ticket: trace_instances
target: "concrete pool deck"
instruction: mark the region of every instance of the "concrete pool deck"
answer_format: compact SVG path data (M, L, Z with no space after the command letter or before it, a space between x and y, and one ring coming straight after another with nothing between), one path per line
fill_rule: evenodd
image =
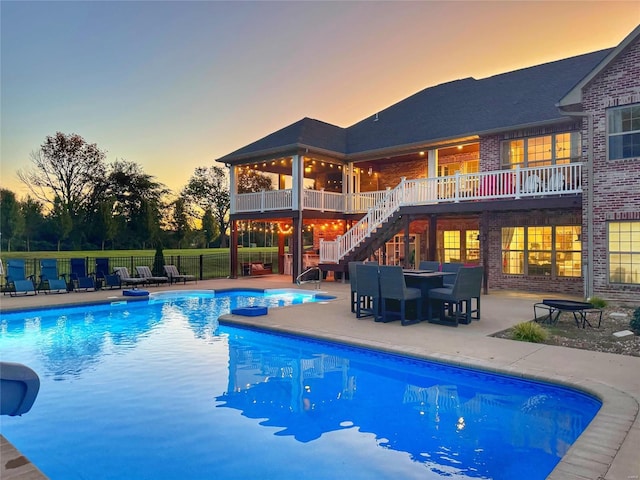
M308 304L270 310L268 315L259 317L223 316L224 321L296 333L456 364L559 383L583 389L596 395L604 402L600 412L571 448L548 478L556 480L621 480L640 479L640 419L638 415L640 400L640 357L624 356L493 338L491 334L533 317L533 303L540 301L546 295L492 291L482 298L482 320L455 328L425 323L403 327L397 322L385 324L366 319L356 319L349 306L350 289L348 284L323 282L321 290L337 297L334 301L318 304ZM137 297L123 297L121 289L96 292L42 295L16 298L2 297L0 311L81 303L121 300L135 300ZM174 286L170 289L270 288L298 288L277 275L232 280L213 280ZM2 437L0 478L25 480L46 478ZM169 290L165 287L149 287L150 291ZM313 290L315 285L307 284L302 289Z

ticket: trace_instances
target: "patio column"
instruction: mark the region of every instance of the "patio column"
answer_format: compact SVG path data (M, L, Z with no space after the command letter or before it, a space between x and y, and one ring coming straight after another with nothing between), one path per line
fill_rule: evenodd
M483 293L488 295L488 289L489 271L488 267L489 249L489 223L488 214L486 211L481 213L479 225L480 245L481 258L483 269Z
M410 224L411 220L409 215L405 215L402 220L404 227L404 239L403 268L410 268L410 247L409 243L410 239Z
M429 218L429 222L428 239L429 237L428 246L428 250L427 254L428 256L428 260L434 261L438 260L437 255L437 215L431 215Z
M292 258L293 262L292 269L292 281L294 283L300 273L302 273L302 257L303 253L302 230L303 224L301 215L296 215L293 219L293 229L291 241L292 241Z
M229 166L229 172L230 184L229 182L230 190L230 208L229 212L231 216L236 213L236 194L237 196L236 172L237 166Z
M230 227L230 278L235 279L237 278L238 264L238 243L237 224L237 220L232 220Z
M292 210L301 211L303 206L303 197L304 175L304 165L303 167L304 157L300 155L294 155L292 158Z
M428 163L427 168L428 178L434 178L437 176L438 158L438 149L431 149L433 150L428 150L428 154L427 159Z

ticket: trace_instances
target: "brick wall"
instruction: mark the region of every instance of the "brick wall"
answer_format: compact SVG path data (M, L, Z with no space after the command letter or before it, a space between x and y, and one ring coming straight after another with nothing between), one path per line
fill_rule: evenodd
M626 218L640 218L640 158L607 161L607 135L606 116L608 108L625 105L640 104L640 40L636 39L598 76L583 91L583 109L592 114L594 123L593 156L594 185L589 185L585 174L583 180L585 189L589 189L593 193L594 251L593 277L594 283L594 294L611 300L639 302L640 286L634 286L609 284L609 277L607 251L607 220ZM583 234L587 235L587 198L583 195ZM586 119L583 130L583 138L586 146L590 140ZM585 251L584 258L585 263L587 258Z
M482 172L500 170L500 153L501 135L482 137L480 143L480 169Z
M428 163L426 158L413 161L398 162L382 165L380 166L379 181L379 189L382 190L388 187L393 188L399 184L401 177L405 177L409 179L427 178L427 167Z

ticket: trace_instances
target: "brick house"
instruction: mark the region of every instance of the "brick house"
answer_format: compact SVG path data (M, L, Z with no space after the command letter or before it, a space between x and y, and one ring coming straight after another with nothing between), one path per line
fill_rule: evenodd
M311 265L318 264L323 271L346 272L347 262L372 257L382 263L417 267L420 260L456 261L485 266L485 288L595 295L620 301L637 301L640 288L640 25L616 47L481 79L465 78L425 89L345 129L307 117L216 160L229 166L231 185L231 277L241 272L238 262L239 237L250 221L277 226L279 270L295 279ZM270 189L252 190L252 178L271 179Z

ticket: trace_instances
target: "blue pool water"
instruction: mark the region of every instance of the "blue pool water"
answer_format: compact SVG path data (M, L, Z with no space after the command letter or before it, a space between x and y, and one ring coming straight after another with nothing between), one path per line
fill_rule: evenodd
M279 306L315 300L282 292L264 296L251 292L230 292L213 295L194 292L184 297L176 294L130 303L3 314L0 335L1 359L25 363L41 375L42 387L33 409L22 417L1 417L1 432L51 479L119 479L370 478L544 479L599 410L601 403L589 396L566 388L302 338L221 325L217 319L232 308L255 305Z

